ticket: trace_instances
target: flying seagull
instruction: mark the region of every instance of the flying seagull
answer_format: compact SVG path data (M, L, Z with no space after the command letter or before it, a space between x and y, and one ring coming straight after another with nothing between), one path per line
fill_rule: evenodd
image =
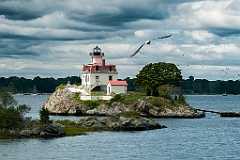
M136 51L134 51L136 52L129 56L131 57L135 56L141 49L145 44L151 44L151 40L148 40L141 45ZM153 40L162 39L171 37L173 35L171 34L169 35L155 38L151 39Z

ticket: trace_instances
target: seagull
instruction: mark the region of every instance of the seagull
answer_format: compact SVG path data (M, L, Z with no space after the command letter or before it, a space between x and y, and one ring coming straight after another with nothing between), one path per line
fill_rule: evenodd
M151 44L151 40L149 40L148 40L144 42L132 55L129 56L131 57L135 56L141 49L145 44ZM151 39L153 40L162 39L168 38L172 36L172 34L169 35L155 38Z

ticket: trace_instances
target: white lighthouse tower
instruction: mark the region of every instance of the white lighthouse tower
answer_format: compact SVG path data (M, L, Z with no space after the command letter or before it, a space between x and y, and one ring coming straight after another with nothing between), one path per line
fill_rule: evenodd
M106 90L107 85L109 80L117 80L118 78L118 73L116 67L116 65L111 64L107 64L105 63L105 59L103 59L104 55L104 54L98 46L96 46L90 54L92 61L92 63L85 65L83 65L82 74L81 79L82 77L82 85L85 90L89 92L94 88L97 86L101 86L101 90Z

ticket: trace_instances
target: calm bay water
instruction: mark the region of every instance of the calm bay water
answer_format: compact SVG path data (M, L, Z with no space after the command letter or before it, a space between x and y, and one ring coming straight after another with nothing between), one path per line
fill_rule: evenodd
M97 132L82 136L67 137L50 139L29 139L7 140L0 140L0 159L7 160L17 159L18 160L38 160L42 159L49 160L53 159L60 160L75 160L79 159L88 160L88 159L95 160L118 159L143 160L141 159L157 160L161 159L166 160L187 159L191 160L196 159L210 159L215 160L224 159L228 160L235 159L240 159L240 118L223 118L216 114L207 113L205 118L197 119L156 119L159 123L167 126L169 128L149 131L133 132ZM186 96L187 103L196 108L206 109L218 111L240 111L240 96L236 95L231 95L224 97L220 95L205 96L200 95ZM47 100L49 96L45 95L39 96L15 96L20 104L29 104L32 108L31 112L27 115L35 118L39 118L38 112L43 103ZM50 117L53 119L57 117Z

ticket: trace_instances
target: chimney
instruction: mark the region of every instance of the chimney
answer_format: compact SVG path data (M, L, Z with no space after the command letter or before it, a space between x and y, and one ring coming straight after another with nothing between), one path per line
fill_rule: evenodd
M102 59L102 68L104 72L105 70L105 59Z

